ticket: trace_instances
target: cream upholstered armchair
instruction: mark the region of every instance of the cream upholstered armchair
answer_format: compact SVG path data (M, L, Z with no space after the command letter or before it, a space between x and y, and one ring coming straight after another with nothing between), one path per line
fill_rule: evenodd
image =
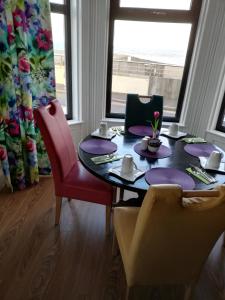
M114 254L117 241L120 250L125 271L127 284L127 299L149 299L144 296L146 291L153 287L184 286L184 299L191 299L192 290L199 276L201 269L216 241L223 232L225 228L225 185L219 186L216 190L210 191L183 191L178 185L155 185L149 189L140 208L128 207L119 207L114 209L114 226L115 230L114 243Z

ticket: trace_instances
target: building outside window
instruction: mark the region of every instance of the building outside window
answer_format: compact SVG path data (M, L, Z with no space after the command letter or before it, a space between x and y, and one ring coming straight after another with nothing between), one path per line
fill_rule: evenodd
M220 131L225 132L225 93L224 95L220 111L216 127L216 130Z
M52 33L53 37L54 56L55 64L56 88L56 98L60 101L65 114L68 119L72 119L72 81L71 58L71 39L70 4L70 0L50 0L51 12Z
M201 1L197 0L174 0L170 1L166 0L110 0L110 15L109 38L107 91L106 114L107 117L124 117L126 98L127 93L133 93L145 96L157 94L164 96L164 120L171 121L179 121L193 48L201 5Z

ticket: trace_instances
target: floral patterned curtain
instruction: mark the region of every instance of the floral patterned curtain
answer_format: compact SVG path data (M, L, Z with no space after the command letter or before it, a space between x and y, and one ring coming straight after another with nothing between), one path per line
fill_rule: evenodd
M33 116L33 109L42 105L47 105L55 96L55 86L54 61L50 17L50 9L48 0L0 0L0 162L8 185L15 189L23 189L28 185L38 182L39 173L50 173L50 166L43 142L40 136L38 128L36 128Z

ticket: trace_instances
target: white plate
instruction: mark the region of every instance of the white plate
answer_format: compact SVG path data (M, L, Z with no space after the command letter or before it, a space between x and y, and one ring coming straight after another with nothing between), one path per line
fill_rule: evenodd
M121 171L121 166L117 166L119 167L112 168L108 170L109 172L110 173L111 173L118 176L119 177L128 181L133 182L139 177L143 175L146 172L139 169L134 169L132 173L126 174L122 174Z
M169 130L165 128L162 128L160 134L176 139L178 139L182 137L184 137L188 134L187 133L179 131L178 131L176 135L173 135L169 134Z
M205 169L207 170L218 171L224 173L225 173L225 162L221 162L219 168L211 168L207 167L206 163L207 163L208 158L204 157L199 157L200 161L200 165Z
M117 134L110 129L107 131L106 135L103 135L99 133L99 129L95 130L92 134L91 132L91 136L98 137L104 139L110 140Z

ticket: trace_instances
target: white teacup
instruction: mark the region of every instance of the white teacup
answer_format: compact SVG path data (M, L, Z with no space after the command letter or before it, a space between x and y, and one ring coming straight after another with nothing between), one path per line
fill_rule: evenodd
M124 174L128 174L133 172L135 165L134 161L133 160L133 156L129 154L125 154L122 161L121 173Z
M107 133L108 127L106 122L100 122L99 130L99 134L102 135L106 135Z
M142 151L147 150L148 146L148 142L149 138L144 137L143 139L142 137L141 146L141 150L144 150Z
M172 135L177 135L179 128L178 124L174 123L172 123L169 127L169 134Z
M206 166L208 168L214 169L218 169L220 166L220 165L223 155L221 152L217 151L212 151L212 152L209 157L207 161Z

